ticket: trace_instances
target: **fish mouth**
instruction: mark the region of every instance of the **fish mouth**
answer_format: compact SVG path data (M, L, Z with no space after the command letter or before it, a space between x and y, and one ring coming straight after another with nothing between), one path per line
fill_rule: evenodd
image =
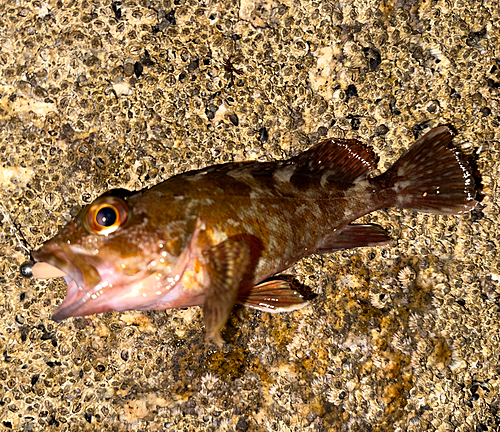
M69 245L56 243L47 243L41 249L32 252L32 257L37 262L44 262L60 270L65 273L64 279L68 285L66 296L63 301L57 308L52 315L51 319L58 322L73 316L78 316L82 313L79 311L85 303L85 299L82 294L89 291L99 283L101 278L97 269L84 258L86 257L73 252Z
M161 268L152 269L144 269L130 275L125 275L117 269L109 267L105 258L86 254L82 251L77 250L64 243L49 243L31 254L36 262L44 262L65 273L64 279L67 284L67 290L65 298L52 314L51 319L59 323L68 318L85 316L112 311L135 310L142 310L155 308L164 309L163 303L170 301L171 291L178 286L186 268L190 254L189 249L184 250L176 263L163 274Z
M113 311L159 309L191 305L184 297L193 297L182 291L184 273L193 260L197 236L203 224L198 221L195 229L188 244L178 256L169 256L167 252L153 252L160 255L155 259L148 253L123 257L121 251L114 247L94 249L94 253L89 253L76 244L71 245L63 241L50 241L31 254L35 261L47 263L49 267L53 266L57 273L57 269L65 273L64 279L68 285L65 298L53 313L51 319L58 322L71 317L79 317ZM199 297L194 305L200 304Z

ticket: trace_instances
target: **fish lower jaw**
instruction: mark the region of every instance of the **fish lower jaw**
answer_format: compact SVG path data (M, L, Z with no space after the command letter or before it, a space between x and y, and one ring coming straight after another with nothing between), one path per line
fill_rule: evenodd
M68 318L85 316L100 313L116 310L119 310L115 302L111 301L110 290L114 288L112 284L108 283L104 284L100 283L92 287L87 287L83 284L79 284L78 281L65 277L67 284L67 292L65 298L53 313L51 319L57 322L60 322Z
M75 280L69 280L65 278L68 284L67 291L67 295L63 301L56 309L53 313L51 317L52 321L60 322L68 318L75 316L82 316L77 314L77 310L79 306L79 302L75 298L79 290L79 286Z
M71 317L78 317L113 311L164 309L174 307L184 307L198 305L203 303L203 297L199 301L197 293L186 294L182 282L182 275L176 275L159 280L155 274L131 283L124 284L117 280L114 284L102 282L92 287L81 286L74 280L68 277L64 278L68 284L66 297L53 313L52 318L56 323Z

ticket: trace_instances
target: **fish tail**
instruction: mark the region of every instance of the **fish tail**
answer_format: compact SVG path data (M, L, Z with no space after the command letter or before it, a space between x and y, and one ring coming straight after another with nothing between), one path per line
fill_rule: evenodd
M423 136L385 173L379 177L385 191L390 191L387 196L391 206L422 212L438 214L458 214L473 209L478 202L474 200L476 193L472 171L459 152L451 143L455 134L452 129L446 126L440 126L433 129Z

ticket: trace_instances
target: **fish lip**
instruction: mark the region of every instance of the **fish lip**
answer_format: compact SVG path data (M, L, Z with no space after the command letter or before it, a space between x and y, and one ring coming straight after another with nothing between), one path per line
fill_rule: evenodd
M51 317L52 320L58 323L70 317L74 316L74 314L81 306L80 302L70 301L70 302L67 301L68 297L71 301L75 294L71 295L68 293L73 292L78 290L76 280L68 280L67 283L68 283L67 294L60 305L56 309L52 314Z
M79 285L83 285L84 279L83 270L73 263L68 255L66 249L55 243L47 243L40 249L32 252L32 256L35 262L45 262L61 270L67 275L64 279L69 283L72 279Z
M67 274L64 279L67 284L67 290L66 295L62 302L52 314L51 319L58 322L73 316L78 316L77 311L81 308L82 304L78 299L79 294L83 291L91 290L94 286L100 282L100 277L97 269L85 259L85 255L79 254L75 254L68 245L64 244L49 242L36 251L31 252L33 259L37 262L45 262L61 270ZM82 268L83 265L86 271Z

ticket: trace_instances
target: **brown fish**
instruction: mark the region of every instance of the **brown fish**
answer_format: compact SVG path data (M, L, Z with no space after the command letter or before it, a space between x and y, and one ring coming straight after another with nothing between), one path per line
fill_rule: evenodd
M51 317L57 322L70 317L112 311L158 309L203 305L206 331L209 338L221 344L220 332L235 303L270 312L290 311L304 306L307 302L284 280L267 280L306 256L316 253L328 253L348 248L386 244L390 239L382 227L375 225L355 225L350 223L364 215L382 208L395 207L438 214L458 214L473 209L476 204L474 183L471 171L451 143L454 133L448 126L439 126L423 136L385 174L372 178L368 176L376 167L374 152L355 140L329 139L287 161L228 163L178 175L150 189L126 195L113 191L105 194L86 207L51 240L33 254L34 260L48 263L66 274L67 296Z

